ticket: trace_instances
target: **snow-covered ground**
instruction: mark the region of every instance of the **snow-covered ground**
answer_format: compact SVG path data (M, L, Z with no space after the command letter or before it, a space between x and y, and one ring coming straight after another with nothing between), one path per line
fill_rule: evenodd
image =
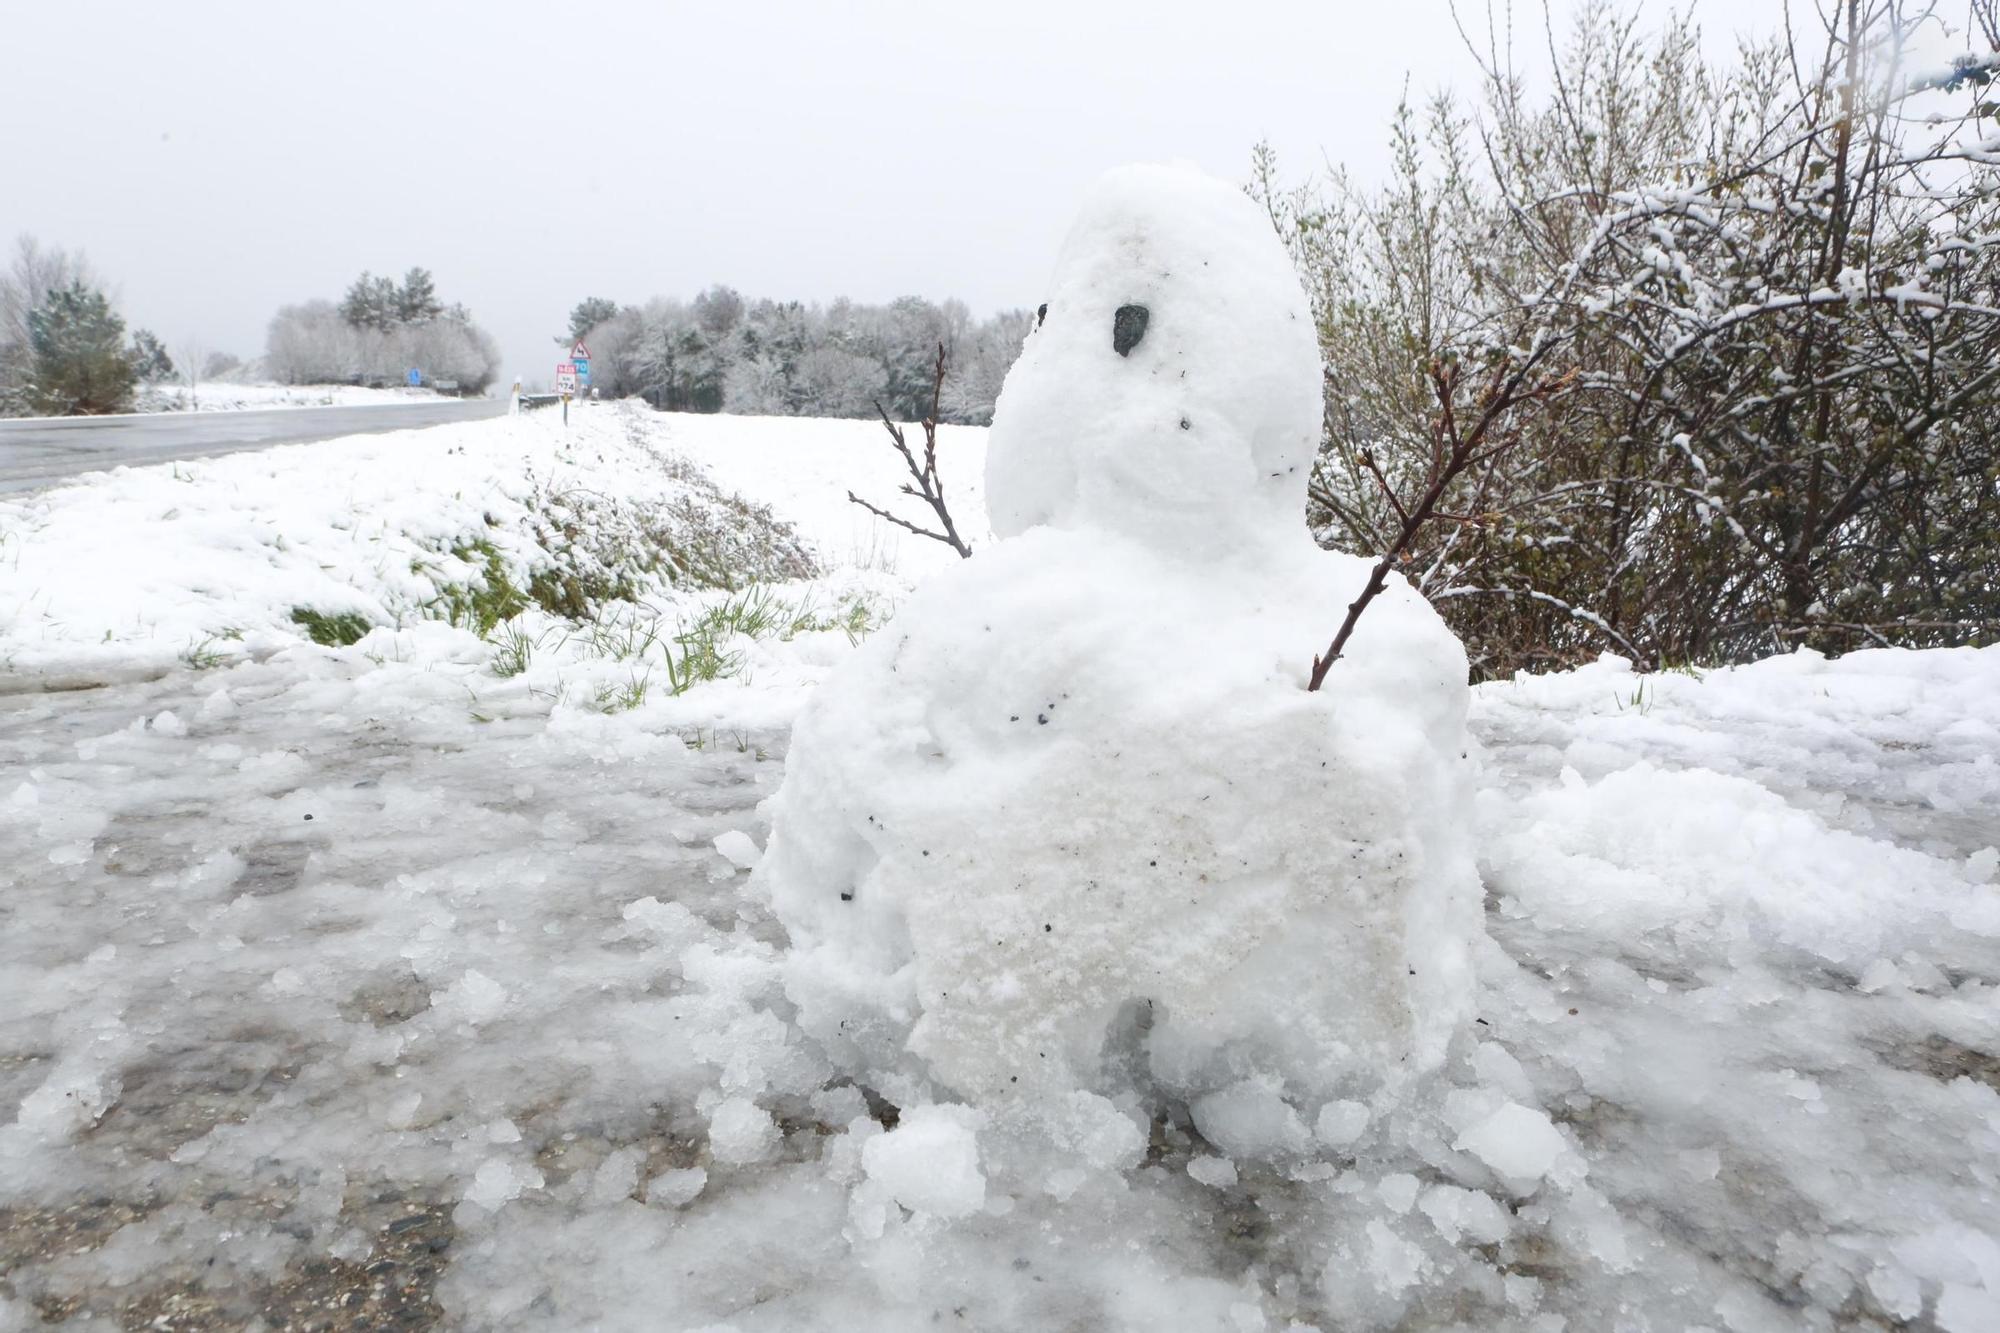
M205 380L192 388L182 381L143 385L138 392L138 409L149 412L182 411L232 411L325 406L359 406L434 401L440 396L431 388L402 386L379 388L350 385L289 385Z
M1235 1159L1162 1107L1136 1166L1035 1150L911 1089L896 1106L837 1077L782 990L786 935L748 883L797 708L909 585L957 557L855 515L843 492L891 498L901 463L868 424L659 416L603 405L565 431L546 414L117 473L0 507L0 1329L443 1327L471 1329L1736 1329L2000 1326L2000 650L1787 657L1732 671L1636 677L1616 662L1474 690L1480 868L1488 896L1476 1019L1433 1093L1384 1126L1357 1103L1331 1101L1276 1159ZM755 590L641 588L579 627L535 607L478 634L473 594L555 560L578 577L618 567L631 534L665 531L690 565L717 551L772 575ZM714 494L680 458L794 522L823 571L800 580L782 532ZM975 514L983 432L954 431L940 451L946 486ZM295 608L365 621L351 647L309 643ZM668 676L711 650L730 665L677 694Z

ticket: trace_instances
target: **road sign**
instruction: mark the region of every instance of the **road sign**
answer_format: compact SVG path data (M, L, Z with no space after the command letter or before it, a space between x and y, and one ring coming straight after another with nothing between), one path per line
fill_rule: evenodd
M407 373L407 381L408 385L413 387L420 386L422 382L422 375L420 370L416 368L410 368Z
M572 361L575 367L579 384L587 388L590 383L590 372L591 362L587 359L577 359Z
M580 338L574 344L570 352L570 360L575 361L586 361L591 359L591 354L585 343Z
M566 361L557 363L555 375L555 389L561 393L574 393L578 385L577 369L574 363Z

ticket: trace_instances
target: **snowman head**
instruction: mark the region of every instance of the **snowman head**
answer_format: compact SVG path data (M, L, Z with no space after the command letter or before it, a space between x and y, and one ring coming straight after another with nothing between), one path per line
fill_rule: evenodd
M993 529L1004 538L1038 525L1107 531L1200 559L1302 538L1306 482L1322 429L1320 358L1309 306L1269 219L1240 190L1191 168L1145 165L1115 169L1093 187L1062 248L1047 299L998 400L988 449L987 494Z

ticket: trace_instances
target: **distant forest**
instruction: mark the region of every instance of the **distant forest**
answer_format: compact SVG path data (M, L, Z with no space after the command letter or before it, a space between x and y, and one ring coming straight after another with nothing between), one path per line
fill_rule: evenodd
M1031 312L1019 308L976 321L962 302L905 297L881 306L838 300L827 306L744 298L726 286L713 286L690 301L658 297L638 307L592 297L574 307L564 344L582 337L591 348L593 388L609 396L639 396L663 410L851 418L874 416L877 403L894 418L916 421L930 412L936 349L945 347L948 368L940 407L942 420L970 424L989 424L1000 386L1027 333Z

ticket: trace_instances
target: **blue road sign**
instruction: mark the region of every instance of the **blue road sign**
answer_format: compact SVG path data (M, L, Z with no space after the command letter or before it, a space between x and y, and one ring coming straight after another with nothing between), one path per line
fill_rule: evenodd
M590 383L590 359L573 360L579 385L583 387L588 387Z
M407 373L407 384L413 387L420 386L422 382L422 375L420 370L416 368L410 368Z

